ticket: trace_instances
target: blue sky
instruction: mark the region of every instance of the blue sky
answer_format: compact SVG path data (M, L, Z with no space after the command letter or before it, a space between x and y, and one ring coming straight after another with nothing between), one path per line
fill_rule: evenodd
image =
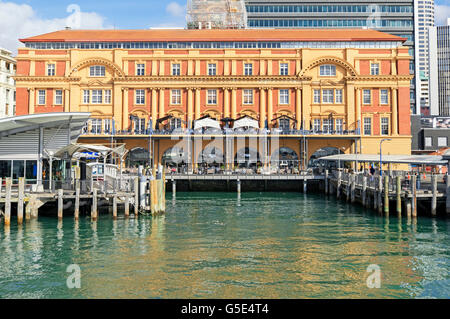
M0 47L6 48L14 52L21 44L18 39L63 29L68 24L67 20L74 17L74 11L66 11L69 5L76 4L81 10L78 28L87 29L115 28L120 29L145 29L151 27L185 27L185 10L187 0L149 0L145 1L107 0L61 0L57 1L43 0L0 0ZM450 0L435 0L436 5L436 17L439 24L443 24L446 17L450 17Z

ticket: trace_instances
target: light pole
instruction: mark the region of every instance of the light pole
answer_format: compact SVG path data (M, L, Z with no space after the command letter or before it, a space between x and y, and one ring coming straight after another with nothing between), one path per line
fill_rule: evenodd
M382 175L382 143L385 141L390 141L393 139L382 139L380 142L380 178Z

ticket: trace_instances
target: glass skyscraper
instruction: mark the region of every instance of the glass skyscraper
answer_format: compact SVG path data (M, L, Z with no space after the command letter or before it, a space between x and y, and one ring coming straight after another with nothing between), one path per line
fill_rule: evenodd
M415 73L414 26L414 0L398 0L392 1L388 0L380 1L374 0L370 1L352 0L324 0L319 2L308 0L246 0L249 28L366 28L370 28L407 38L405 45L410 47L410 54L413 58L410 65L411 74ZM411 84L411 108L414 113L420 112L420 106L416 111L415 80Z

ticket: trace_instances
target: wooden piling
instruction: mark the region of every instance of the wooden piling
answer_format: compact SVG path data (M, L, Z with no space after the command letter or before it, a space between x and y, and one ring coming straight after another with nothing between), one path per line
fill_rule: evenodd
M129 198L127 194L125 197L125 217L129 217Z
M388 217L389 213L389 177L390 176L386 175L384 177L384 212Z
M174 198L176 195L176 181L172 179L172 194Z
M450 173L447 173L446 178L446 213L449 214L450 214Z
M58 219L62 219L63 217L63 191L62 189L58 189L57 194L58 192Z
M5 220L4 222L5 226L9 227L10 226L11 208L11 191L12 183L11 178L6 178L5 193L6 191L5 198L5 209L4 216Z
M350 177L351 178L349 173L347 174L346 183L347 181L346 190L346 199L348 203L350 200L350 195L351 197L350 190L350 185L351 181Z
M117 219L117 196L118 195L114 194L113 199L113 218L114 220Z
M378 201L377 182L377 177L373 176L373 207L375 211L378 207Z
M350 178L351 178L351 185L350 189L351 195L351 203L354 203L355 201L356 195L355 197L356 180L356 175L353 173Z
M337 199L339 199L341 194L341 189L342 177L342 173L339 169L338 174L337 180L336 195Z
M401 193L402 192L401 185L401 176L396 176L396 210L399 217L401 217L402 212L402 208Z
M18 197L17 216L18 220L18 224L21 225L23 223L24 203L25 180L23 177L22 177L20 177L19 180Z
M363 175L362 184L362 204L364 207L368 207L367 189L367 176L365 175Z
M381 214L383 210L382 197L382 191L383 185L382 180L382 176L378 176L378 187L377 204L378 212Z
M91 219L92 221L96 221L97 219L98 211L97 213L98 200L97 196L98 190L93 188L92 210L91 208Z
M241 182L238 178L237 183L237 193L240 194L241 194Z
M412 200L408 198L406 198L406 208L407 218L411 218L412 208L412 204L411 206Z
M76 190L75 201L75 206L74 217L76 221L79 220L80 196L80 181L78 178L75 183Z
M417 186L416 181L417 183L417 177L416 175L412 175L411 178L412 197L411 205L412 211L412 215L413 217L417 217Z
M134 199L135 203L134 208L134 215L137 216L138 216L139 210L139 177L135 177L134 180L134 192L135 190Z
M328 188L328 170L325 170L325 174L324 181L325 191L324 189L325 194L328 194L329 189Z
M431 210L431 214L432 216L436 216L437 202L437 176L434 174L432 174L431 179L432 189L432 193Z
M303 184L303 193L307 194L305 193L307 193L307 181L306 177L304 177Z

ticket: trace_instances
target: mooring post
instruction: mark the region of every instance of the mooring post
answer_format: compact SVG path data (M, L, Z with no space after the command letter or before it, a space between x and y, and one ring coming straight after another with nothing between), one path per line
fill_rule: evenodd
M351 203L354 203L355 201L355 197L356 199L355 195L356 181L356 177L357 177L355 173L352 173L351 178Z
M125 199L125 217L129 217L129 196L130 195L126 194Z
M396 176L396 208L398 216L399 217L401 217L402 209L401 192L402 192L401 185L401 176Z
M92 206L91 213L91 219L92 221L96 221L97 219L97 194L98 190L95 188L93 190Z
M58 218L60 221L63 217L63 191L62 189L58 189Z
M174 198L176 195L176 182L172 177L172 194Z
M118 195L114 194L113 199L113 218L114 220L117 219L117 196Z
M383 210L382 198L382 194L383 186L382 176L379 176L378 179L378 204L377 202L378 212L381 214Z
M389 177L390 176L386 175L384 177L384 213L387 215L389 215Z
M5 210L4 214L5 220L5 226L9 226L10 225L11 207L11 191L12 183L11 178L6 178L6 182L5 189L6 192L5 197Z
M437 176L434 174L433 173L431 177L432 189L432 193L431 210L431 214L432 216L436 216L437 202Z
M239 178L237 181L237 192L240 196L241 192L241 182Z
M324 189L325 194L328 194L328 171L326 168L325 173L324 181L325 191Z
M303 193L305 193L306 195L307 191L307 180L306 176L304 176L303 185Z
M417 179L417 175L412 175L411 178L412 196L411 207L412 205L412 215L413 217L417 217L417 183L416 185Z
M19 179L18 198L18 205L17 209L18 223L19 225L23 223L23 219L24 199L24 194L25 182L24 177L20 177Z
M346 177L347 182L346 189L346 200L349 201L350 201L351 196L350 189L351 178L350 173L347 173L347 179Z
M407 218L411 218L412 207L410 206L412 206L411 203L412 202L411 199L407 198L406 199L406 208Z
M377 183L377 177L373 176L373 207L375 211L377 209L378 201Z
M336 197L339 199L340 198L341 188L342 173L339 169L338 173L337 182Z
M449 214L450 214L450 173L447 173L446 178L446 213Z
M367 189L367 177L364 173L362 181L362 204L365 208L366 207L368 206Z
M137 216L139 211L139 177L135 177L134 182L135 197L134 199L135 203L134 208L134 215Z
M75 207L74 216L75 220L77 220L79 219L79 215L80 199L80 180L78 179L76 179L75 184L76 190L75 203Z

